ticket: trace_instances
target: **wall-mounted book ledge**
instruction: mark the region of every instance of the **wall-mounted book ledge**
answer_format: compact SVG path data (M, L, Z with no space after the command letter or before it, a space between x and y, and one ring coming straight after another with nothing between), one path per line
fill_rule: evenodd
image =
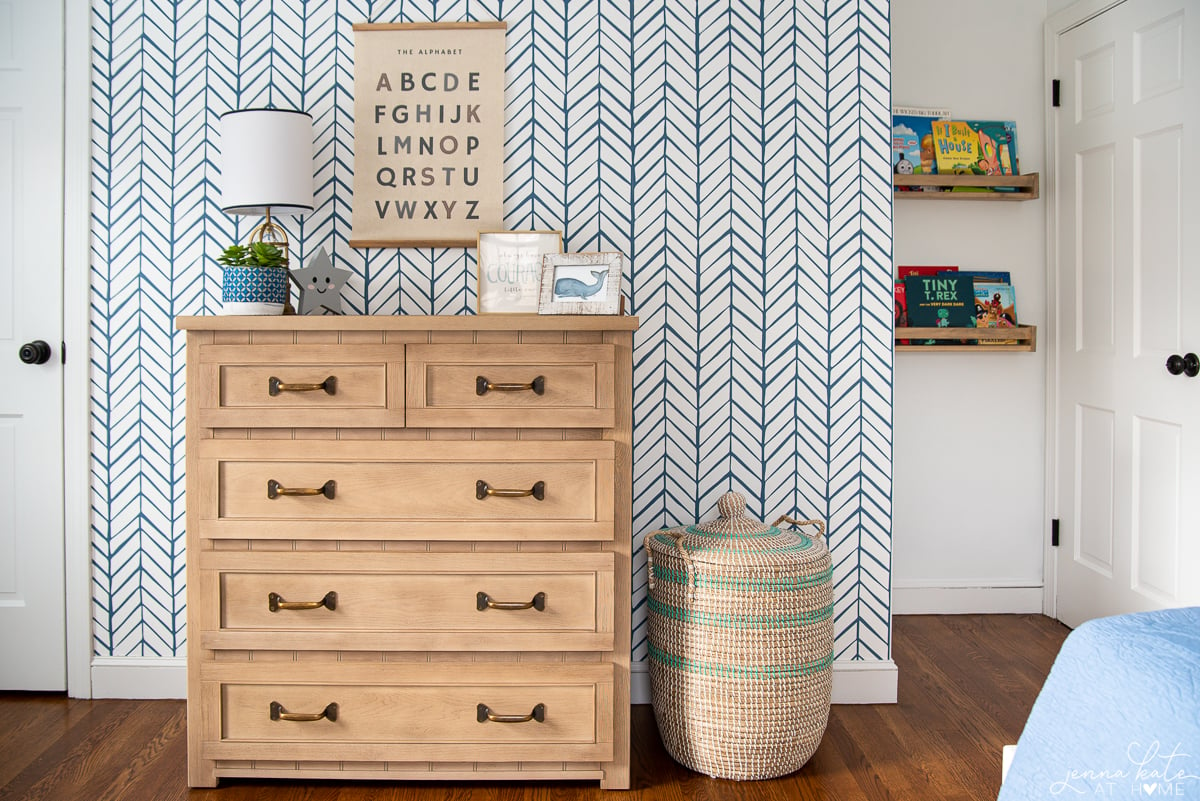
M1036 326L1018 326L1013 328L963 328L907 327L894 329L895 351L982 351L987 352L1010 351L1036 352ZM935 345L916 344L930 339L936 340ZM904 340L913 344L901 344ZM975 343L967 345L964 340Z
M945 175L939 174L893 175L895 197L899 199L926 200L1011 201L1033 200L1039 198L1039 173L1031 173L1024 175ZM943 191L922 191L922 187L939 187ZM951 191L957 188L962 188L988 191ZM914 187L918 191L902 191L900 187Z

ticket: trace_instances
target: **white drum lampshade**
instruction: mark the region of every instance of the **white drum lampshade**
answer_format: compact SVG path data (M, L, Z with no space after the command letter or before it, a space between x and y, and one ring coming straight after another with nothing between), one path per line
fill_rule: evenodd
M312 118L308 113L283 109L249 109L227 112L221 116L221 207L226 213L247 215L302 214L313 210L313 141Z

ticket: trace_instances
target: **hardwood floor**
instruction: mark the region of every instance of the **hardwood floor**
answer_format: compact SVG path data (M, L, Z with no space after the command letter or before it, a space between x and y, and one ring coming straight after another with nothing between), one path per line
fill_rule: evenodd
M71 700L60 695L0 693L0 800L99 801L387 801L552 801L563 799L674 801L774 801L778 799L835 799L972 801L995 798L999 788L1001 746L1016 741L1034 700L1068 630L1051 619L1034 615L972 615L964 616L902 616L894 620L894 658L899 668L899 704L871 706L834 705L821 747L800 772L781 779L744 783L709 779L678 766L662 749L649 705L633 708L633 790L609 793L586 783L477 784L356 782L352 783L224 780L217 790L187 790L184 702L176 701Z

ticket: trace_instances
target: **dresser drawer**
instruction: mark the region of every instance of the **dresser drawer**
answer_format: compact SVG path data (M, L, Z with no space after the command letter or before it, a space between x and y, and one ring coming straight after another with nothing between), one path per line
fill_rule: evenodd
M403 345L274 345L252 346L207 345L200 348L200 371L206 380L200 385L199 410L201 425L216 427L366 427L403 426Z
M411 427L482 427L603 428L615 425L614 376L615 348L611 345L408 345L406 355L407 416Z
M201 443L201 469L210 472L216 492L200 515L207 536L266 538L342 537L436 539L612 539L614 452L613 442L459 441L352 442L208 440Z
M514 650L539 651L555 650L612 651L614 558L612 552L460 554L412 553L254 553L206 552L200 556L203 571L214 573L218 584L220 630L200 633L201 646L211 649L427 651Z
M491 761L543 758L542 748L553 745L556 760L611 759L612 747L612 665L572 665L484 666L469 664L370 666L313 663L305 666L269 665L270 671L241 668L242 675L213 685L220 698L220 742L208 744L207 753L220 759L224 745L243 758L269 758L272 753L286 753L290 759L421 759ZM319 672L323 678L295 678Z
M431 453L427 462L366 462L319 459L291 461L224 461L220 466L219 487L222 517L286 520L340 519L377 520L560 520L587 520L595 518L595 463L583 461L529 461L517 463L474 460L444 463ZM322 489L322 495L290 496L286 493L309 487ZM488 497L487 491L534 493L520 497Z

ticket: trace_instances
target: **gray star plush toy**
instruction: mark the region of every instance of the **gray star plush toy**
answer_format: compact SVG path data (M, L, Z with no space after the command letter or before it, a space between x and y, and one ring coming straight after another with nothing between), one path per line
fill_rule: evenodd
M307 268L291 271L292 278L300 290L298 314L303 315L313 314L320 315L330 312L342 314L341 289L352 274L349 270L335 269L324 247L310 261Z

